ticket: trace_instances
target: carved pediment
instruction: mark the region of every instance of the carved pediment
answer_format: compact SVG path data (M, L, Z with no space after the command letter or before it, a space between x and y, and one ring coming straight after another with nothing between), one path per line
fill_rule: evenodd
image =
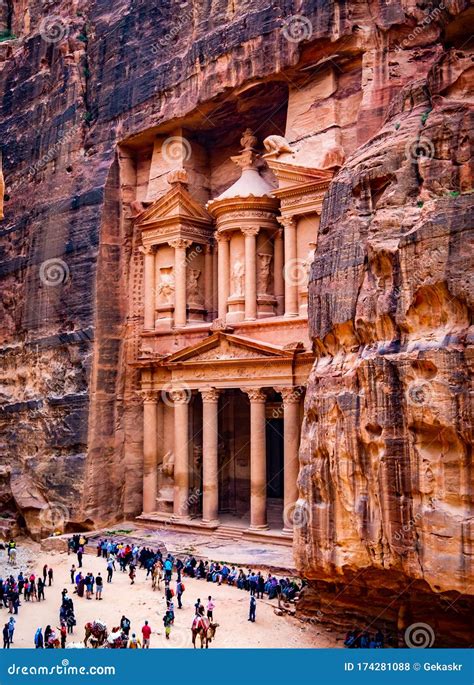
M182 184L173 184L172 188L164 195L153 203L144 211L137 216L135 222L138 227L144 230L162 225L190 224L200 226L212 226L212 219L204 207L197 202L189 193Z
M213 363L243 359L250 360L292 359L294 350L285 350L284 348L251 339L220 332L218 332L201 342L177 352L163 360L164 365L183 363L190 364L206 362Z

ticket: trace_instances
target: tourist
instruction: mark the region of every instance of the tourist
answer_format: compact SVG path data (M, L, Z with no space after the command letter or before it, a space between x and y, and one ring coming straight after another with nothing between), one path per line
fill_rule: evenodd
M50 567L49 566L48 573L48 586L50 586L52 585L53 577L53 569Z
M165 580L169 581L171 580L173 564L171 559L171 555L169 553L168 556L164 563L163 568L164 568L165 576Z
M129 566L129 577L131 581L131 585L135 584L135 578L136 576L135 567L133 563L130 563Z
M60 632L60 636L61 648L65 648L66 647L67 631L66 624L63 621L58 629Z
M150 643L151 629L147 621L146 620L142 629L143 643L142 648L146 648L147 650L150 646Z
M13 644L13 637L15 629L15 624L16 622L13 616L9 617L8 626L9 640L10 644Z
M177 580L176 587L176 593L178 605L178 608L181 609L182 607L182 595L185 589L185 587L181 580Z
M51 648L50 639L53 632L50 625L47 625L44 632L44 647L47 648Z
M36 650L37 649L43 649L44 645L43 640L42 630L40 626L36 632L34 638L34 642Z
M77 551L78 567L78 568L82 568L83 549L82 547L79 547Z
M96 589L96 600L102 600L103 581L102 577L100 573L99 572L95 579Z
M110 558L109 561L107 563L107 582L110 583L112 582L112 578L114 570L114 566L112 561Z
M43 568L42 574L43 576L43 581L46 586L46 581L47 577L48 567L46 563Z
M45 585L43 580L42 578L38 578L37 591L38 601L42 600L41 599L45 600L44 589Z
M263 599L263 597L265 586L265 581L263 575L259 572L258 571L257 578L257 598Z
M125 636L128 638L130 630L131 624L130 620L124 615L123 614L120 623L120 627Z
M213 618L213 611L215 607L215 604L211 596L208 596L207 609L207 616L212 622Z
M133 633L129 641L129 645L128 646L129 648L136 649L140 647L142 645L141 644L135 633Z
M71 584L74 584L75 581L76 567L73 563L70 570Z
M375 648L383 648L384 646L384 638L383 634L380 629L378 629L375 635Z
M3 649L10 648L9 630L8 623L5 623L4 626L2 633L3 637Z
M250 603L249 616L248 621L255 622L256 616L256 600L254 595L250 595Z
M163 617L163 621L165 629L165 636L168 641L170 639L171 627L172 619L168 611L167 611Z

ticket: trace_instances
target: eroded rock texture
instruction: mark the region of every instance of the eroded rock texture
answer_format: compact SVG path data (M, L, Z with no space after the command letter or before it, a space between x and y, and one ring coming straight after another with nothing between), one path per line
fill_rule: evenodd
M131 261L131 217L147 165L136 166L129 150L152 142L156 127L188 114L205 127L207 113L220 97L223 104L214 120L216 128L237 127L249 112L246 85L268 81L270 93L292 88L301 93L294 139L305 143L305 130L317 131L319 151L326 131L334 159L350 158L331 184L317 241L311 288L310 326L320 358L312 374L302 440L300 489L311 513L310 524L296 532L295 550L298 566L311 583L301 607L351 624L368 611L391 624L407 622L430 607L437 633L459 642L472 589L468 380L469 242L467 237L472 185L469 98L473 72L469 1L447 0L440 3L409 0L267 2L153 2L149 0L18 0L0 21L0 87L2 96L0 132L7 196L0 232L1 408L0 507L9 521L17 520L38 536L58 514L72 530L141 513L143 449L137 427L142 420L137 373L131 365L139 346L128 303L140 294L141 264ZM288 41L282 33L282 21L295 14L308 18L313 34L303 42ZM284 110L268 101L268 121L275 125ZM59 38L41 23L59 17ZM338 79L331 79L323 70L330 64ZM45 276L44 264L59 259ZM452 605L446 612L436 599Z
M307 397L301 449L300 494L308 509L308 524L298 531L296 546L297 563L312 580L301 605L347 626L360 624L357 616L370 616L371 628L384 625L399 630L419 620L431 624L439 645L470 643L473 582L471 421L469 324L472 299L472 149L468 138L474 122L463 81L472 77L472 64L452 53L440 53L423 78L407 85L392 97L383 127L353 154L334 180L326 198L310 285L310 326L319 356L311 375Z

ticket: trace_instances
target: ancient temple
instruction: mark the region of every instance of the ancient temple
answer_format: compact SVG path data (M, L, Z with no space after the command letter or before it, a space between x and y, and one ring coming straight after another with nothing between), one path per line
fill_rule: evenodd
M307 288L309 267L313 259L323 198L334 170L304 167L283 137L272 135L263 140L266 152L249 127L241 137L240 146L230 158L238 173L235 181L209 201L194 182L198 169L193 166L189 140L179 135L159 140L153 154L162 179L170 161L167 146L174 145L172 168L166 174L167 187L135 217L134 228L143 265L142 275L143 323L136 365L139 369L143 407L143 520L168 521L175 526L194 526L291 543L293 521L297 507L298 451L305 387L314 359L307 323Z

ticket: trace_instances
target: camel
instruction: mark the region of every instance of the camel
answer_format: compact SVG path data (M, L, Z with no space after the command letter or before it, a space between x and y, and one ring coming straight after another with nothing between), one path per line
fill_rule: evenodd
M161 588L161 569L157 563L153 566L152 571L152 589L154 590L158 589L159 591Z
M101 647L104 643L108 636L107 629L105 623L95 621L86 623L85 628L85 634L84 645L86 648L89 640L91 645L94 649L95 648Z
M201 649L205 647L208 648L210 643L215 636L217 628L219 624L215 623L202 616L200 617L195 617L191 630L192 630L192 639L193 647L196 648L196 638L199 636L201 643Z

